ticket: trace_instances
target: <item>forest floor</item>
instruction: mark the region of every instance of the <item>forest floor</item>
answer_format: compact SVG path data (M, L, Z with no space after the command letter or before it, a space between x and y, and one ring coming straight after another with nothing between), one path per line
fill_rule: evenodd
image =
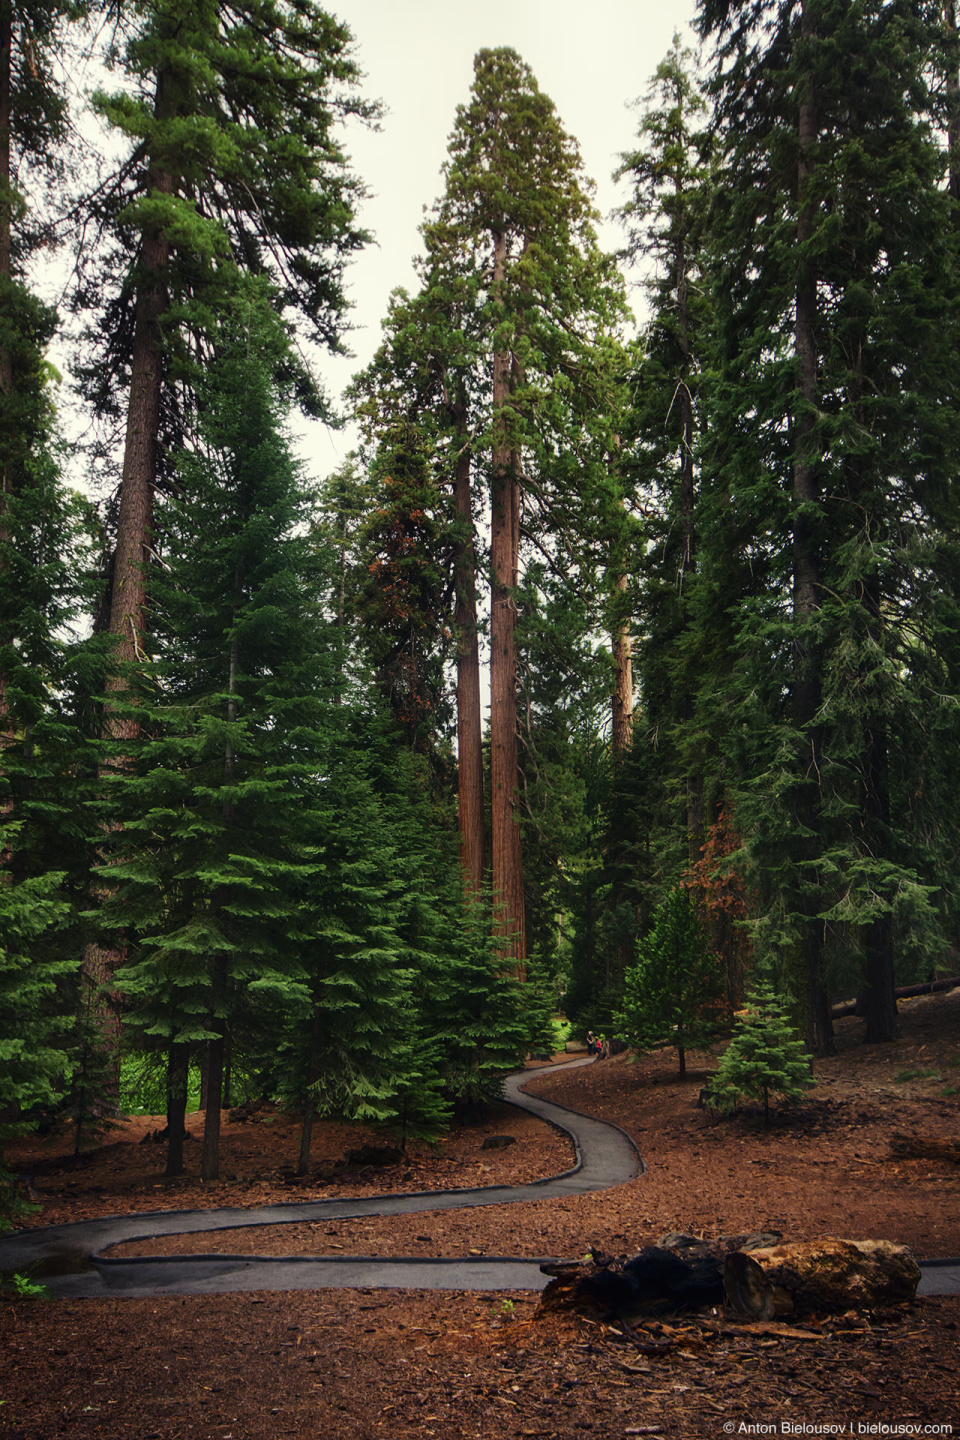
M869 1317L853 1314L773 1331L707 1315L650 1318L629 1337L615 1323L543 1310L532 1294L326 1290L144 1299L3 1302L0 1310L0 1436L7 1440L105 1436L110 1440L328 1440L401 1440L650 1435L702 1440L724 1434L948 1434L960 1435L960 1298L931 1298ZM864 1047L857 1019L837 1023L838 1055L816 1063L817 1087L801 1107L778 1115L768 1132L754 1112L721 1121L695 1104L713 1056L693 1054L682 1082L673 1051L532 1076L528 1089L620 1125L635 1138L648 1168L646 1174L608 1192L500 1207L231 1231L221 1250L279 1254L505 1254L580 1257L591 1244L623 1254L677 1229L706 1237L765 1229L796 1239L834 1235L899 1241L921 1258L960 1256L960 1165L890 1158L894 1133L960 1139L960 989L901 1003L902 1038L893 1044ZM130 1211L217 1206L525 1181L568 1168L571 1148L557 1133L514 1110L493 1109L480 1124L457 1129L437 1150L414 1146L399 1165L379 1170L342 1164L345 1149L379 1138L352 1126L319 1126L307 1183L292 1184L296 1137L292 1121L268 1108L245 1122L224 1125L223 1181L202 1187L195 1176L200 1144L188 1145L188 1175L177 1183L163 1180L163 1146L147 1139L162 1121L130 1120L78 1167L71 1164L64 1136L25 1142L9 1154L42 1196L43 1210L29 1223L42 1225ZM210 1250L211 1236L184 1236L119 1247L114 1253ZM506 1149L482 1149L485 1137L514 1135Z

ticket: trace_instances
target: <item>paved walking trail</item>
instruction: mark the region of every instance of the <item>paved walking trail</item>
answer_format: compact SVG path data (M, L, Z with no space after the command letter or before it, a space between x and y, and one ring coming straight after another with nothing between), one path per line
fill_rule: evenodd
M568 1133L575 1145L576 1163L568 1172L532 1184L282 1204L250 1208L231 1207L214 1210L147 1212L29 1230L0 1239L0 1273L17 1271L40 1278L55 1298L79 1298L327 1288L395 1288L464 1290L541 1289L549 1282L539 1269L542 1259L485 1256L450 1259L351 1257L261 1257L225 1253L219 1248L207 1255L113 1258L102 1252L122 1241L204 1231L221 1233L240 1227L425 1212L537 1201L602 1190L634 1180L644 1167L632 1140L621 1129L524 1093L520 1088L531 1076L525 1071L507 1078L503 1098ZM919 1289L922 1294L960 1294L960 1260L926 1264ZM591 1060L577 1060L557 1069L590 1064ZM470 1228L465 1216L463 1241L468 1245Z

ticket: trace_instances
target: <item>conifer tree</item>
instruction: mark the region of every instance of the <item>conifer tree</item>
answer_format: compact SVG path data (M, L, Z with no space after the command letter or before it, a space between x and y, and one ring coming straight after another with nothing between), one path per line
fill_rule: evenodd
M707 1088L707 1100L712 1107L724 1112L735 1110L743 1097L763 1100L765 1126L770 1124L770 1097L777 1094L789 1101L799 1100L815 1083L803 1041L787 1017L785 1004L778 998L769 982L762 982L748 993L744 1012L737 1017L734 1033Z
M105 806L115 825L107 841L117 856L103 874L115 891L104 906L113 925L134 926L135 947L118 977L135 1031L168 1047L172 1091L182 1094L184 1047L204 1042L208 1091L202 1174L216 1178L225 1045L249 1012L250 982L288 973L295 960L289 932L297 933L294 885L313 864L300 812L311 805L303 787L318 765L316 677L325 660L314 617L308 535L298 532L308 514L304 493L282 434L271 374L272 352L284 343L261 292L253 291L247 324L206 382L201 427L205 448L179 459L180 495L166 504L165 521L169 538L155 604L161 648L136 708L151 723L138 743L131 769L115 772ZM170 1135L183 1135L180 1117Z
M632 1045L645 1050L663 1044L673 1044L678 1052L680 1077L686 1075L686 1050L704 1046L717 1033L724 976L715 955L710 952L705 935L689 893L678 886L661 902L654 914L651 932L638 946L638 964L626 973L622 1008L614 1020L618 1031Z
M129 83L124 90L95 96L96 109L130 142L131 155L98 207L98 220L113 234L112 295L99 277L81 289L80 303L100 310L95 327L107 340L84 368L88 395L99 412L119 419L116 376L127 372L126 430L108 623L120 661L140 661L147 651L147 571L154 549L154 498L166 451L184 439L183 398L192 385L196 358L210 356L223 320L243 298L242 272L270 276L273 302L292 331L302 324L309 336L336 350L345 306L341 277L347 257L364 240L353 219L357 187L336 136L336 121L349 113L373 113L352 92L357 78L347 30L316 5L273 0L249 0L224 12L213 3L154 0L126 14L117 56ZM309 411L328 413L307 368L287 348L280 367ZM110 721L121 739L136 723L129 709L124 720ZM112 688L125 684L119 671Z
M743 738L738 819L748 833L765 914L759 935L770 954L788 955L805 1004L810 1045L821 1053L831 1045L827 983L858 966L867 991L867 1038L894 1038L896 943L908 965L913 934L932 935L931 887L940 878L915 807L916 796L938 805L923 776L934 669L952 670L952 646L937 616L954 605L953 408L940 402L956 385L957 272L952 200L944 183L944 155L930 135L929 61L938 36L932 13L898 5L839 6L808 0L796 4L748 6L703 0L700 28L718 40L715 90L724 160L738 182L721 193L716 210L718 353L710 465L717 504L759 596L736 614L738 675L725 700Z

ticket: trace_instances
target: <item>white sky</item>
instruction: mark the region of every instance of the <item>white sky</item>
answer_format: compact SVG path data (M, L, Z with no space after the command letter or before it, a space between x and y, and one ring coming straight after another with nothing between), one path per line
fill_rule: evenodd
M686 43L694 44L687 26L693 14L693 0L671 4L648 0L509 0L494 4L463 0L329 0L329 7L353 32L366 97L381 99L386 110L380 133L353 129L348 144L354 168L371 193L360 218L376 239L353 263L350 274L353 333L348 342L356 358L326 362L321 369L330 393L336 397L376 348L390 292L397 286L416 287L411 261L419 248L418 229L424 210L442 191L441 169L457 105L467 100L473 76L473 57L480 48L513 47L530 66L542 90L554 101L563 125L579 142L587 173L597 184L597 208L605 215L624 198L610 178L621 152L631 148L637 117L627 106L643 93L678 29ZM354 442L353 432L331 432L316 423L303 431L302 449L310 472L318 479L334 469ZM603 242L612 249L622 240L618 226L602 231Z

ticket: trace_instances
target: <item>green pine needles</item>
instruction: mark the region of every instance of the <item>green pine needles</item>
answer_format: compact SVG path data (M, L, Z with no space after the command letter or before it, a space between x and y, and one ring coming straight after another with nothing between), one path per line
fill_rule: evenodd
M748 994L745 1010L739 1015L733 1037L707 1090L708 1105L725 1114L733 1113L743 1098L763 1100L765 1126L770 1124L770 1097L778 1095L789 1102L797 1102L815 1082L811 1074L809 1058L803 1043L787 1016L785 1004L778 998L769 982L761 982Z
M712 1040L722 1016L723 972L720 963L708 947L706 937L688 891L676 887L656 909L650 934L640 943L638 965L626 971L623 1005L615 1020L619 1033L635 1048L644 1050L671 1044L677 1047L681 1079L686 1075L686 1049L700 1047Z

